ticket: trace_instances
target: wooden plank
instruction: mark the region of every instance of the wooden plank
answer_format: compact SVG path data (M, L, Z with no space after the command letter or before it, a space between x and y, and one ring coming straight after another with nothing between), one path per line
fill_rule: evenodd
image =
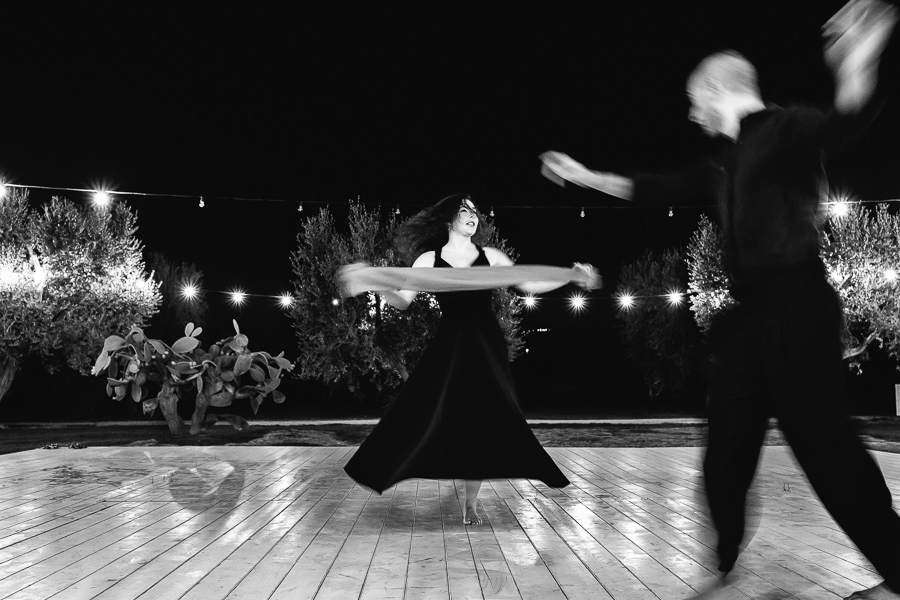
M509 596L500 577L491 578L490 565L479 564L469 532L482 530L486 527L490 527L487 515L478 510L486 522L481 526L468 528L462 522L464 511L464 481L446 480L439 482L440 496L440 509L446 556L449 594L453 598L481 599L507 597L519 599L519 595Z
M549 448L550 453L573 483L565 489L552 489L534 480L496 480L484 483L480 497L483 526L462 526L463 481L409 480L379 496L359 487L342 472L353 448L229 447L156 447L36 450L0 458L0 599L13 600L38 598L81 599L177 598L184 600L303 598L522 598L529 599L686 597L716 577L715 533L705 504L699 448ZM753 491L756 528L738 563L729 597L738 600L762 597L836 599L880 581L870 565L825 512L786 447L765 448ZM892 491L900 490L900 455L875 453Z
M482 494L485 513L490 515L490 523L496 543L502 554L520 595L523 600L561 600L567 598L539 551L522 529L518 526L518 522L504 500L495 494ZM497 482L492 482L491 491Z
M432 480L418 480L415 511L409 557L405 598L423 600L449 597L449 586L441 511L439 482Z
M365 578L359 600L400 599L404 598L408 570L416 503L416 492L418 485L417 480L407 480L386 491L391 494L391 505L384 519L381 533L378 538Z
M544 517L528 499L506 500L506 504L531 542L541 555L547 567L567 598L573 600L581 598L612 598L601 582L572 550L564 538Z

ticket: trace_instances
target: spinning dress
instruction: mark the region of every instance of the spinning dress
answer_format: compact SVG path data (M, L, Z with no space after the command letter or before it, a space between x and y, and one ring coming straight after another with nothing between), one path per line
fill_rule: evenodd
M368 437L360 446L345 467L345 471L358 483L380 493L400 481L411 478L456 479L526 478L540 480L550 487L565 487L569 481L537 440L519 408L509 366L507 343L492 306L492 290L435 293L442 313L437 332L398 396ZM454 268L442 259L439 248L435 256L434 268ZM480 246L474 266L490 266Z

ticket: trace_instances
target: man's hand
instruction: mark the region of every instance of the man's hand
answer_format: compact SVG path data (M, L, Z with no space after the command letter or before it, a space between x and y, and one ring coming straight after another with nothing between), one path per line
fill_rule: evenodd
M611 173L594 171L587 168L564 153L553 151L549 151L540 155L542 166L541 173L550 180L561 185L567 180L580 186L595 189L618 198L629 201L633 199L634 189L634 181L627 177Z
M540 158L543 163L542 174L557 183L556 178L571 182L581 186L585 186L587 177L592 173L585 166L563 153L554 151L548 151L540 155Z
M825 42L824 58L834 75L836 84L835 105L840 112L848 113L858 111L870 98L876 86L879 60L884 49L898 20L898 11L896 7L880 0L851 0L824 25L822 31Z

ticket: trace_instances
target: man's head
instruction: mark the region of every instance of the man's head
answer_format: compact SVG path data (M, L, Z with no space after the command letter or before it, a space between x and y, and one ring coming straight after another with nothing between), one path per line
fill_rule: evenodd
M686 88L691 105L688 118L697 124L710 136L724 135L735 138L739 127L739 121L743 114L741 110L748 102L761 103L756 70L754 66L742 55L734 51L726 50L707 56L693 71L688 78Z

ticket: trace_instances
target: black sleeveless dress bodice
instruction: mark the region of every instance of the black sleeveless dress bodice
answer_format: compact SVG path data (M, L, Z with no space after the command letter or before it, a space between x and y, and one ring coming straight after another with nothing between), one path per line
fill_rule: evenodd
M510 371L506 341L492 306L492 290L435 293L441 309L441 320L435 335L395 401L345 467L346 472L359 483L380 493L396 483L408 478L459 479L526 478L540 480L551 487L565 487L569 481L536 439L519 408ZM442 259L438 248L435 258L435 268L454 268ZM489 266L483 250L479 247L479 255L472 266Z

